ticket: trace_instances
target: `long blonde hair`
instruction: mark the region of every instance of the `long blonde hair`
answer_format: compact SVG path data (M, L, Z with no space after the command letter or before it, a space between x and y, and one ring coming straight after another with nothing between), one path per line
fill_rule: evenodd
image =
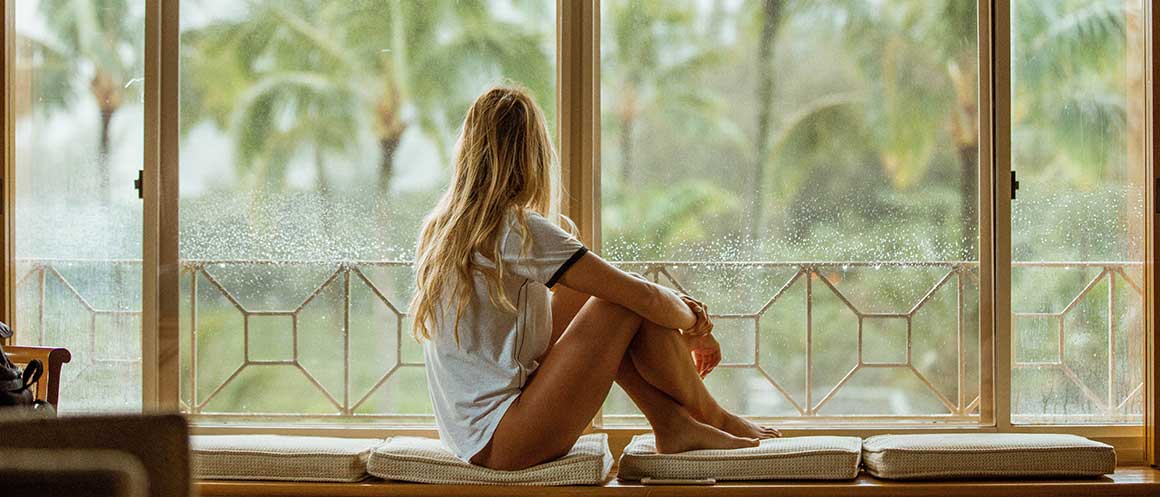
M416 339L429 339L449 295L455 306L454 336L458 344L460 318L473 296L473 275L478 272L485 276L489 298L503 310L514 312L516 308L501 283L505 268L500 254L502 241L498 235L510 210L515 214L519 227L527 231L525 211L530 210L557 222L563 221L559 213L560 194L556 156L549 137L543 112L523 87L495 86L482 93L468 110L455 148L453 176L448 190L425 220L419 238L416 265L417 288L410 306L414 319L413 333ZM495 268L480 266L473 261L473 254L478 251L493 260ZM530 240L526 236L523 251Z

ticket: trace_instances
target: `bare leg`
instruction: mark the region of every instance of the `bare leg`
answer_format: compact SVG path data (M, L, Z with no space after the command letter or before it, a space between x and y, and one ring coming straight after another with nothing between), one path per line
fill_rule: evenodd
M648 368L650 384L685 408L697 420L737 436L755 438L769 438L781 435L776 429L762 427L722 409L705 387L692 362L690 352L684 340L675 330L667 329L642 320L642 329L636 334L630 346L630 354L634 360L633 374L639 376L638 368ZM556 341L590 297L565 287L560 287L553 296L553 331L552 344ZM645 410L641 402L647 403L647 397L638 398L629 392L619 373L617 380L650 421L655 428L657 423Z
M627 355L621 363L616 380L646 417L654 431L657 451L661 453L676 453L703 447L706 440L714 440L725 434L722 430L696 420L687 409L646 381L639 373L630 358Z
M487 446L472 458L471 462L493 468L510 470L526 468L561 456L569 450L605 399L633 338L642 326L642 318L621 306L598 299L590 299L582 308L544 359L541 366L503 417ZM756 440L736 437L723 432L698 431L695 445L684 448L736 448L756 445ZM654 409L654 415L662 416L660 409Z
M781 435L778 430L755 424L722 408L707 390L692 361L690 352L683 338L674 330L664 328L646 320L631 343L629 351L636 368L644 379L688 409L695 419L716 427L734 435L749 438L773 438Z

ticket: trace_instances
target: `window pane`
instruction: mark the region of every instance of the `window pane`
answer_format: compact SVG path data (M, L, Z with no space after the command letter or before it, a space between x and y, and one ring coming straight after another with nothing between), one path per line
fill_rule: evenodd
M1012 296L1014 369L1012 373L1013 421L1025 423L1085 422L1142 423L1144 340L1143 269L1145 217L1145 34L1143 1L1042 0L1013 3L1012 20L1012 163L1021 181L1017 199L1012 202Z
M141 259L142 205L131 185L143 160L143 55L144 1L100 1L23 0L15 4L15 37L12 90L15 129L15 207L16 309L14 326L17 344L68 347L74 359L62 368L60 412L137 411L141 405Z
M233 2L186 0L182 2L181 119L182 398L188 411L204 415L411 422L431 419L420 345L411 339L406 307L412 292L411 261L421 219L434 204L449 178L451 149L468 104L488 85L509 80L528 86L554 122L555 72L555 2L550 0L493 2L394 0Z
M716 314L725 363L706 380L725 406L741 413L768 417L892 420L903 418L976 423L978 406L977 21L974 2L911 0L840 2L744 1L732 2L604 0L602 7L602 248L606 257L704 299ZM609 423L637 412L619 392L604 408Z

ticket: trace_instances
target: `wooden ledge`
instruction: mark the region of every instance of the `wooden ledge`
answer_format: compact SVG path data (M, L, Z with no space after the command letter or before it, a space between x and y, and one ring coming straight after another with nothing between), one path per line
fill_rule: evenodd
M319 483L203 481L196 483L201 496L270 497L337 497L344 496L367 497L505 497L509 496L630 497L692 497L696 496L763 497L836 497L840 496L867 497L949 497L958 496L981 497L1006 497L1017 495L1021 497L1160 496L1160 470L1147 467L1121 467L1112 475L1096 479L1072 480L1020 480L898 482L880 480L864 475L853 481L831 482L759 482L723 483L712 486L646 486L613 480L602 486L538 487L429 485L376 481L364 483Z

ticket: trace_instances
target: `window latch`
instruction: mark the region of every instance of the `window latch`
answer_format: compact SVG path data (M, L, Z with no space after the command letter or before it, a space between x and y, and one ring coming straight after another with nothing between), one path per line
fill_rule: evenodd
M1155 187L1153 191L1154 204L1154 209L1156 214L1160 214L1160 176L1155 179Z
M139 199L143 199L143 170L139 170L137 178L133 181L134 188L137 192Z
M1013 169L1010 173L1011 189L1011 199L1013 200L1017 198L1017 192L1020 186L1020 184L1017 178L1017 173Z

